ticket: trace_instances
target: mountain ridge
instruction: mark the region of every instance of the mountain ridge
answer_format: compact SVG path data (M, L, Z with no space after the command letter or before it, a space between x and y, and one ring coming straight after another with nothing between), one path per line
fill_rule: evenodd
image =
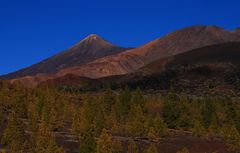
M156 39L146 44L134 49L128 50L119 54L114 55L101 58L82 66L78 67L69 68L69 70L65 69L58 72L58 75L65 74L75 70L76 74L82 75L86 77L94 78L101 77L105 77L111 75L119 75L128 73L136 70L145 65L154 61L155 60L182 53L198 48L211 45L228 42L240 41L240 35L231 32L215 26L195 26L191 27L185 28L181 30L178 30L158 39ZM101 69L97 70L93 68L97 65L101 65ZM93 70L97 75L92 75L89 73L93 73ZM84 69L90 70L85 74ZM111 71L113 68L115 71ZM92 72L88 72L92 70ZM106 71L102 71L102 69Z
M61 52L46 59L21 70L1 76L0 78L7 79L13 79L26 76L32 76L36 75L40 73L54 73L60 70L61 69L90 62L98 58L103 57L108 55L112 55L126 50L127 48L119 47L112 44L99 36L95 34L91 34L85 38L75 45L66 50Z
M38 73L37 75L14 79L13 81L18 80L24 80L25 83L30 82L35 85L39 84L39 83L48 79L52 79L64 76L68 74L72 74L78 76L94 79L117 75L122 75L126 74L131 73L157 60L173 56L187 52L195 49L213 45L231 42L240 42L240 34L236 31L229 31L219 27L215 26L201 26L195 26L189 27L172 32L160 38L154 40L148 43L137 48L131 49L127 49L121 52L103 57L101 57L81 65L76 65L66 68L59 69L56 73L49 74L45 73ZM94 40L99 38L94 35L89 36ZM87 43L89 39L85 40L82 41ZM109 47L109 44L105 45Z
M110 87L115 89L127 86L134 89L138 87L144 90L148 90L150 89L155 91L160 90L163 92L172 88L177 92L192 95L206 95L208 94L219 95L232 93L240 95L240 63L239 59L240 55L240 42L232 42L230 43L226 43L208 46L196 49L183 53L157 60L141 68L134 72L128 74L94 79L86 78L75 75L69 74L42 82L39 86L66 87L71 87L82 90L92 90L108 88Z

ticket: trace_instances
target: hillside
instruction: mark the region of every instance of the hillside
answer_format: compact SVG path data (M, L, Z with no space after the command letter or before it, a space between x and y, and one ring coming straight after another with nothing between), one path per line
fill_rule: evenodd
M139 86L144 89L157 89L164 90L172 88L179 92L186 92L189 94L201 94L211 92L215 92L227 93L232 92L239 93L240 91L239 85L240 63L239 59L240 55L240 43L226 43L224 44L214 45L197 49L191 51L167 58L160 59L148 65L133 73L123 76L115 81L123 85L127 84L130 86L135 87Z
M15 72L2 76L1 77L1 78L8 79L13 79L26 76L33 76L42 73L54 73L62 69L78 65L81 65L92 61L98 58L119 53L124 51L127 49L122 47L118 47L105 40L99 36L94 34L92 34L87 37L69 49L66 50L45 60L31 66Z
M131 73L155 61L190 51L194 49L200 48L208 46L230 42L236 42L240 41L240 34L236 31L228 31L218 27L214 26L194 26L175 31L163 37L146 44L135 49L130 49L125 51L121 53L116 54L97 59L91 62L74 66L67 68L63 68L59 69L56 73L48 74L50 73L39 73L34 76L28 76L12 80L12 81L19 80L25 84L29 86L35 86L44 81L64 76L68 74L72 74L77 76L86 77L94 79L111 76L118 75L122 75Z
M97 78L109 76L114 75L120 75L135 71L141 67L161 58L168 57L206 46L228 42L240 41L240 35L236 32L228 31L218 27L210 26L195 26L186 28L169 34L163 37L153 41L135 49L129 50L125 52L115 55L99 59L85 65L73 67L68 69L64 69L58 72L57 75L64 75L68 73L72 73L76 75L88 77L93 78Z

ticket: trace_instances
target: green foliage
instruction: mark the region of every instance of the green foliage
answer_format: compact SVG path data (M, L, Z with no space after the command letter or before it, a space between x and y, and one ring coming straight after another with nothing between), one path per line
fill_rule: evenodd
M5 130L4 131L2 139L2 143L9 146L10 150L10 153L24 153L26 150L26 145L27 141L26 139L24 130L22 122L20 119L19 115L15 112L12 112L9 117L7 126Z
M116 99L114 95L112 90L108 89L103 96L103 105L105 106L103 106L105 114L110 115L113 105L116 103Z
M77 108L75 109L74 109L73 113L72 124L71 129L72 127L72 133L78 136L80 135L81 129L81 115L80 110L81 109Z
M64 153L64 150L62 148L58 147L55 141L54 135L53 134L49 129L44 121L42 121L40 125L37 133L36 140L35 139L36 144L34 150L37 153Z
M29 126L29 130L33 132L34 133L36 133L38 128L38 118L39 120L38 115L36 112L37 108L36 110L36 103L32 102L29 102L28 107L28 114Z
M213 102L208 99L204 102L204 104L202 108L202 116L204 127L207 129L210 125L211 124L212 116L214 115L215 111L214 107Z
M104 111L102 105L94 99L90 97L87 97L86 102L83 106L80 113L81 115L77 122L81 122L75 124L79 124L80 127L79 128L84 131L85 130L89 128L89 127L93 128L94 133L97 137L100 134L105 125L105 118Z
M138 87L134 93L131 99L131 105L137 105L141 106L141 109L145 112L146 112L146 108L144 99L141 89Z
M143 135L145 131L146 119L142 110L141 106L139 105L133 105L131 108L130 112L129 115L130 113L129 120L129 132L135 136L139 136Z
M93 123L94 123L94 127L95 135L99 135L101 132L105 125L105 118L103 110L102 111L101 107L97 110Z
M87 128L83 131L81 132L80 141L80 153L95 153L96 147L96 143L94 137L94 133L93 128L89 127L90 128Z
M79 139L80 153L91 153L102 152L102 148L108 148L103 151L118 153L123 153L125 148L121 142L111 138L111 135L117 136L140 137L147 137L151 140L155 141L161 137L168 136L168 128L183 130L192 131L194 136L203 137L208 136L213 138L219 135L220 131L225 140L227 145L232 152L236 152L239 147L240 115L240 108L239 99L228 97L193 97L181 96L171 92L167 96L151 95L144 95L140 88L131 92L127 86L124 90L117 91L108 90L103 93L81 93L77 92L71 93L49 88L26 89L18 83L12 85L0 82L0 121L8 117L8 125L4 130L2 141L12 152L26 152L26 148L30 152L40 153L55 152L65 152L55 144L54 132L68 128L69 123L72 124L71 129L73 134ZM131 140L128 145L128 153L134 153L139 152L137 144ZM147 149L149 153L156 151L152 145ZM24 129L28 130L32 134L26 137ZM8 116L8 111L13 113Z
M199 120L195 120L194 124L193 133L195 136L201 137L205 137L206 133L206 131L202 124Z
M235 153L239 153L240 143L240 135L238 131L237 130L234 125L225 125L222 129L222 135L224 136L227 146L229 150L230 151Z
M99 138L97 142L97 146L96 153L113 153L112 139L111 135L108 134L106 130L107 129L103 129L102 133Z
M130 102L131 98L131 93L128 87L125 87L125 89L120 91L118 98L118 100L115 105L114 108L115 113L116 117L117 120L119 121L124 119L128 114L131 106Z
M210 127L209 125L208 130L208 135L214 137L214 135L218 134L219 132L218 124L216 115L212 115Z
M157 136L159 137L163 136L166 132L166 126L164 122L159 114L157 114L153 121L153 127L156 132Z
M179 124L179 120L182 112L181 107L181 106L180 102L170 101L169 101L165 103L163 109L163 116L164 122L166 122L169 128L176 128Z
M147 136L150 140L154 140L158 138L157 133L153 127L150 127L149 131L148 132Z

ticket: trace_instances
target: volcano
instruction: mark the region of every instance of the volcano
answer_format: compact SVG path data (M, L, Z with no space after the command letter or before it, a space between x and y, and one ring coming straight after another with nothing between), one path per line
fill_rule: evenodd
M69 49L66 50L61 52L60 53L40 62L31 66L15 72L3 76L0 78L8 79L12 79L27 76L32 76L36 75L40 73L54 73L62 69L78 65L78 66L92 61L99 58L110 55L112 55L125 51L127 48L120 47L116 46L97 35L95 34L91 34L81 41Z

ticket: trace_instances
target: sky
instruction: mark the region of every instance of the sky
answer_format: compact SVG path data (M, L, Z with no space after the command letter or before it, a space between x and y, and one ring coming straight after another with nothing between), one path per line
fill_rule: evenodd
M240 27L240 13L239 8L240 4L240 0L0 0L0 74L6 74L31 65L60 52L72 46L90 34L97 34L116 45L126 47L136 47L160 37L175 30L194 25L216 25L224 28L230 30Z

